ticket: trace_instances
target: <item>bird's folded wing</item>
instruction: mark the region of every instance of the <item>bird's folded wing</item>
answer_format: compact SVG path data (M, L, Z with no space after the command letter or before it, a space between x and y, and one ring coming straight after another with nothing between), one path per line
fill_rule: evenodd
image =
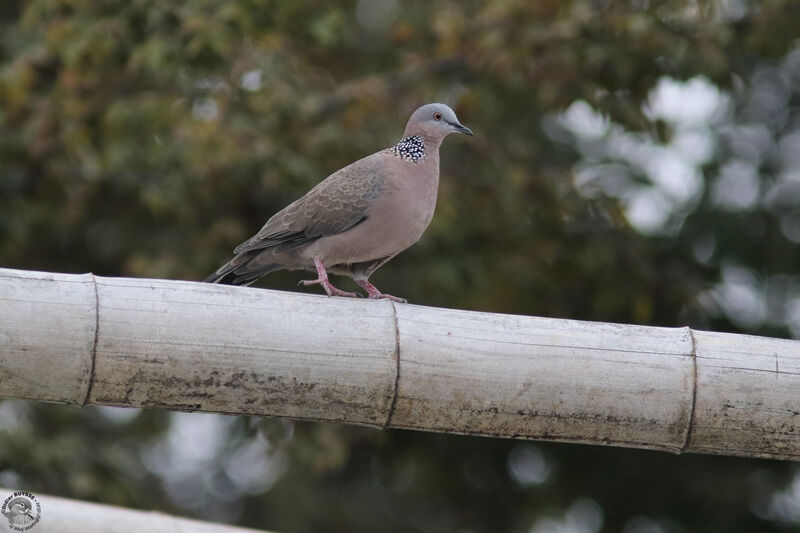
M274 215L256 235L236 247L234 254L272 247L278 252L302 246L322 237L343 232L365 220L372 204L382 194L384 187L384 180L382 160L379 153L356 162L336 172L321 182L305 195Z

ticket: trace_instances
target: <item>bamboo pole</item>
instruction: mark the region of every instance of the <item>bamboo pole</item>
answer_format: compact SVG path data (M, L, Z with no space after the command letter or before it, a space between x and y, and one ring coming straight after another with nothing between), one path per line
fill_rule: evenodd
M21 530L38 516L38 521L28 530L34 533L170 533L182 532L203 533L259 533L260 530L249 529L176 517L158 512L137 511L109 505L90 503L34 493L33 500L29 499L31 494L26 492L24 497L32 504L31 519L17 524L17 530ZM15 491L0 488L0 503L14 495ZM8 526L6 516L0 516L0 531L12 531Z
M450 310L380 301L339 298L179 281L97 277L0 269L0 396L64 403L127 406L281 417L440 432L634 447L668 451L800 460L800 342L743 335Z

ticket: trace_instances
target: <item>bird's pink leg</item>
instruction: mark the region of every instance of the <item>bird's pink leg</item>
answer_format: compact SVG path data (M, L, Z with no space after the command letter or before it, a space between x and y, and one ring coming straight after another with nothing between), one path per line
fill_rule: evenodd
M309 285L320 284L329 296L358 297L355 293L343 291L332 285L328 278L327 272L324 265L321 260L315 258L314 262L318 275L318 279L314 280L304 280L299 282L300 285L309 286Z
M365 280L355 280L357 284L361 287L368 293L368 297L372 299L388 299L400 303L408 303L405 299L382 293L373 285L369 281Z

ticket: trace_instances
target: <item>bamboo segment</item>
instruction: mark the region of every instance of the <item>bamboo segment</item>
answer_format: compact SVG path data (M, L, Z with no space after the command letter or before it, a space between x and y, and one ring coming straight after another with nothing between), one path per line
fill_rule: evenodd
M708 332L695 332L697 343L697 398L694 421L688 452L800 460L800 360L800 342L796 341L735 334Z
M397 406L391 426L398 427L503 437L528 438L659 449L678 453L684 445L692 400L692 343L689 329L656 328L435 309L412 306L398 306L401 364Z
M72 404L84 404L91 377L93 347L96 330L96 300L93 276L57 274L0 269L0 396Z
M342 422L383 427L393 398L396 366L393 308L388 301L367 302L176 281L98 278L99 328L94 381L88 403L96 404L259 415Z

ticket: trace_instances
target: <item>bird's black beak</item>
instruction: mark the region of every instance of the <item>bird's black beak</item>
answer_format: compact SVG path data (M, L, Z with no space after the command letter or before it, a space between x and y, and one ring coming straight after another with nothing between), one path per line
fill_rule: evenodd
M457 122L452 122L446 121L451 127L460 133L467 134L465 135L473 136L473 131L468 128Z

